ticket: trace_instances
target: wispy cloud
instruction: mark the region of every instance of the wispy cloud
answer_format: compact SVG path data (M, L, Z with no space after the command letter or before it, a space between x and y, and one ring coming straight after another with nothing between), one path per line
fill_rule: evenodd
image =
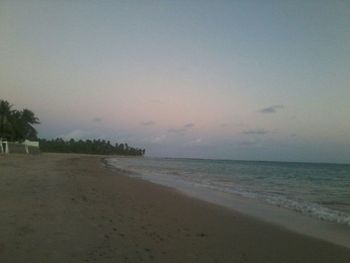
M184 127L178 128L171 128L167 130L169 131L167 132L176 134L180 135L184 135L188 130L192 129L195 125L194 123L188 123L184 125L182 126Z
M172 128L168 129L168 132L171 133L182 135L186 132L186 129L184 128Z
M200 145L202 142L202 138L197 138L193 140L189 142L188 141L188 145L194 146L195 145Z
M141 125L146 126L151 126L155 125L155 122L153 121L144 121L146 122L142 122Z
M183 128L188 129L192 128L196 125L193 123L188 123L184 125Z
M279 110L284 108L284 106L282 105L274 105L267 107L260 110L258 111L261 113L275 113Z
M96 117L91 120L94 122L98 122L96 123L102 122L102 118L98 117Z
M234 122L229 122L221 123L219 126L224 129L227 128L231 128L233 127L240 128L238 127L242 128L247 127L247 124L241 121L232 121Z
M161 143L166 139L166 135L163 134L163 135L158 136L151 139L151 142L157 144Z
M239 146L243 147L244 148L261 148L263 146L263 142L260 140L256 138L256 139L245 140L240 142L239 141Z
M244 130L242 133L246 135L264 135L268 133L268 131L263 129L247 129L249 130Z

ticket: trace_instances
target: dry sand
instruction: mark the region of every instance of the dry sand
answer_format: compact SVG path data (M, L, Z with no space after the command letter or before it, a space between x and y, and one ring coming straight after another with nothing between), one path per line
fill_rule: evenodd
M31 262L202 262L328 262L350 262L350 250L330 243L287 231L281 228L243 215L237 212L184 196L173 190L134 178L127 177L123 172L109 169L101 162L102 158L97 156L50 154L36 156L16 155L0 156L0 263Z

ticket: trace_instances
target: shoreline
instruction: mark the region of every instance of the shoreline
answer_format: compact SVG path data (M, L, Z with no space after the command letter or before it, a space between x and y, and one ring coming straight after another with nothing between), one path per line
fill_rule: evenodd
M37 156L0 156L0 207L2 216L0 218L0 262L7 262L147 262L336 262L350 262L350 249L314 238L292 232L276 225L259 220L232 210L184 195L175 190L140 179L131 177L121 171L112 170L104 165L102 156L96 156L65 154L44 154Z
M273 224L293 232L327 241L339 245L346 247L350 249L350 226L334 222L319 219L284 207L272 205L261 200L228 193L203 187L194 186L185 182L177 182L166 179L166 180L155 177L145 176L141 173L125 170L119 167L113 165L113 160L118 160L120 157L105 157L103 162L108 168L126 172L129 176L153 183L160 186L164 186L176 190L180 194L207 202L212 204L221 206L265 222Z
M248 216L277 226L299 234L315 238L343 246L350 249L350 227L346 225L322 220L282 207L277 206L254 199L211 190L207 191L207 189L200 189L193 191L190 189L182 189L178 192L191 198L195 198L216 205L221 206Z

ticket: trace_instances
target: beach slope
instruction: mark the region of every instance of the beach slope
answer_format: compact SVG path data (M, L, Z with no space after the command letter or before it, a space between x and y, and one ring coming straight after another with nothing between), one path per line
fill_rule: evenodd
M101 156L58 154L43 154L38 156L16 155L0 156L0 262L148 262L296 262L350 262L350 250L327 242L291 232L274 225L257 220L228 209L185 196L171 189L126 176L125 172L106 167Z

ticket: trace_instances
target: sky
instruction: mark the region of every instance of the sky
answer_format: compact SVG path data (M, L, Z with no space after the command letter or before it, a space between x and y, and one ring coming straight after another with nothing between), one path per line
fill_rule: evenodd
M57 137L82 139L97 138L121 142L146 149L147 156L227 159L350 163L350 1L297 0L285 1L203 1L64 1L0 0L0 98L7 100L20 109L29 107L40 118L41 124L36 127L41 138L53 138Z

